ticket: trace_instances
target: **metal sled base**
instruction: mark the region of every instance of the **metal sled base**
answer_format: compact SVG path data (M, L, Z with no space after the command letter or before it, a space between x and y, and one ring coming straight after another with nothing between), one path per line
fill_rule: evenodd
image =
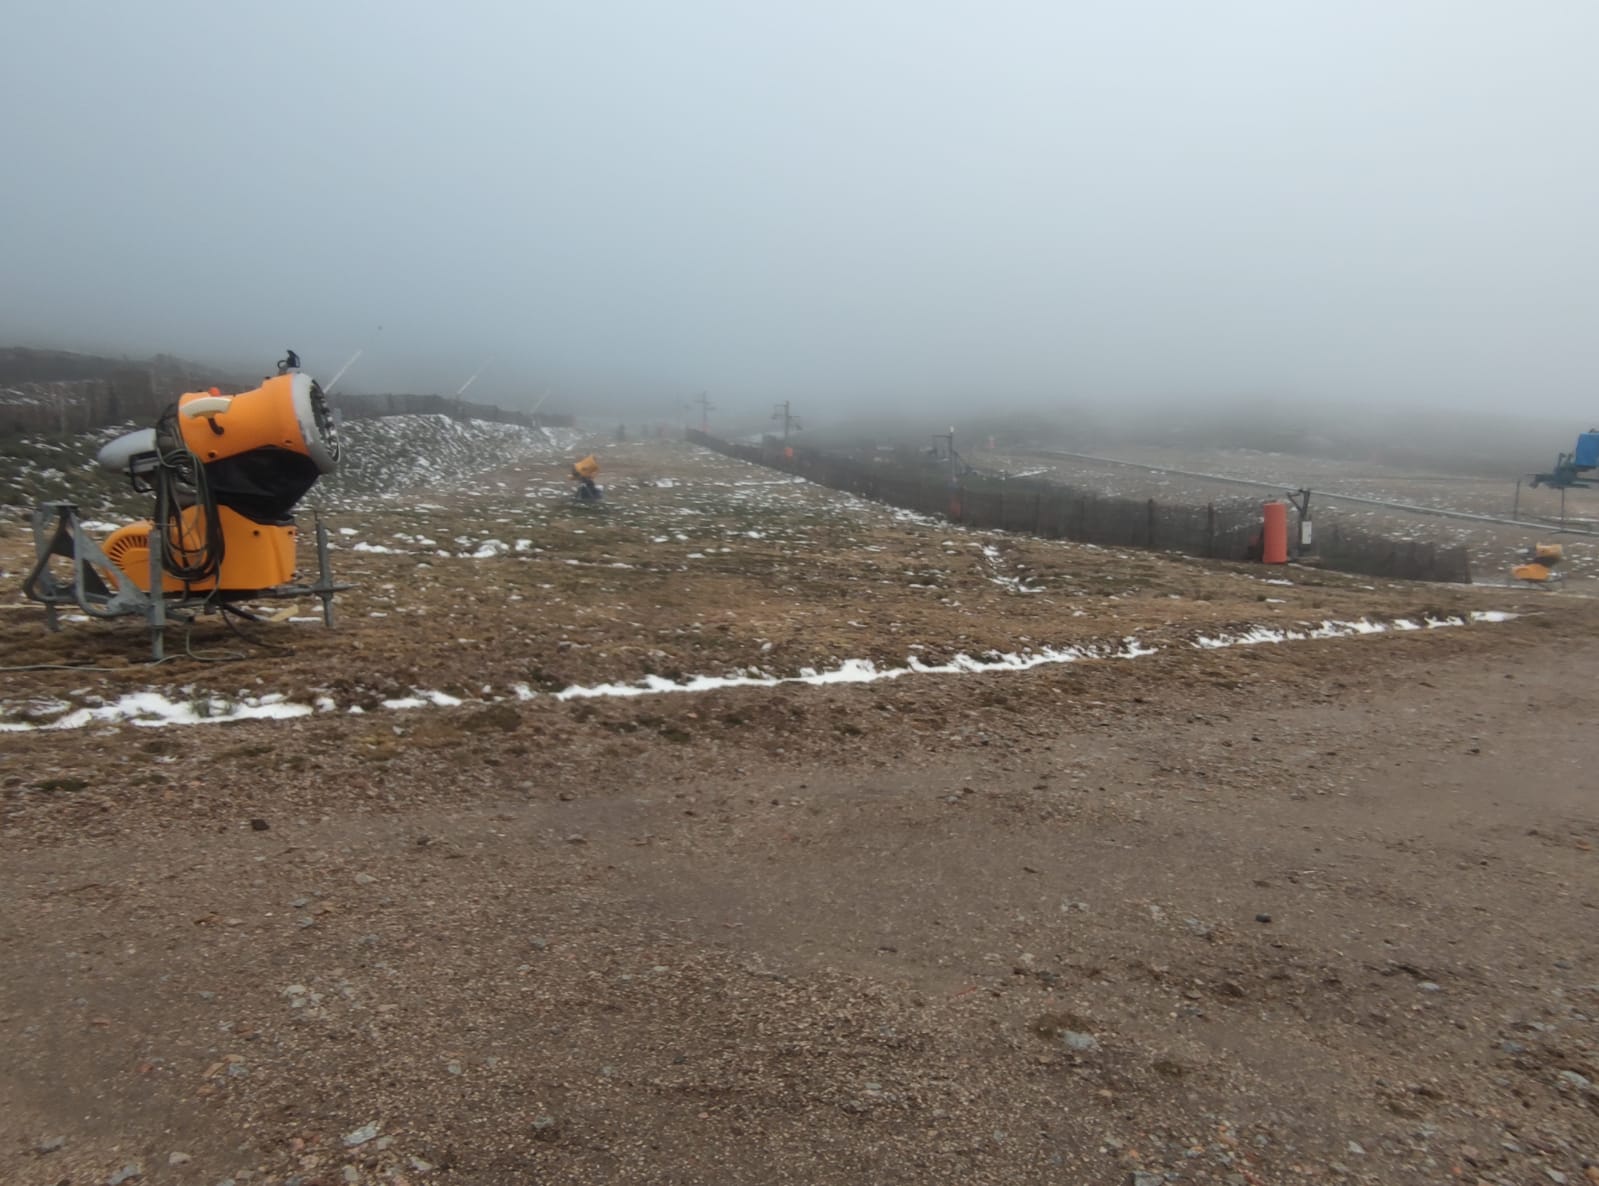
M301 598L312 594L322 601L324 625L333 628L332 594L353 586L332 582L326 527L318 520L316 527L318 580L312 585L284 585L262 590L235 591L217 590L152 595L141 589L109 558L97 542L83 531L76 503L52 502L40 504L31 516L37 561L23 584L23 595L46 606L46 629L59 631L58 607L74 606L92 618L108 619L143 616L150 634L153 661L165 658L165 630L171 619L186 620L192 613L217 611L224 602ZM149 589L160 590L164 581L159 548L150 547ZM59 557L68 562L63 572L51 563Z

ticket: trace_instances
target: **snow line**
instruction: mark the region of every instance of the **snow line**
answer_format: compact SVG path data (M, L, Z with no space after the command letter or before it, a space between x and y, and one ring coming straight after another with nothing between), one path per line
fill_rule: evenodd
M927 664L913 656L901 667L879 667L869 659L850 659L829 670L803 669L795 676L772 676L751 667L743 676L695 676L676 682L654 674L627 684L574 685L554 693L540 693L519 682L510 691L519 702L546 697L559 701L611 697L630 697L741 688L772 688L784 685L862 684L919 675L949 675L1015 672L1088 660L1135 659L1161 652L1130 635L1114 646L1092 645L1046 648L1021 654L992 653L985 659L959 653L946 663ZM149 690L125 694L116 701L80 708L62 700L0 703L0 716L22 715L25 719L0 719L0 732L77 729L96 724L130 723L142 727L217 724L256 719L286 719L337 712L337 704L325 695L310 704L290 702L279 692L251 698L202 693L178 701ZM1192 637L1188 646L1203 650L1465 626L1469 623L1499 623L1519 616L1505 611L1473 611L1467 616L1403 618L1384 623L1365 618L1349 621L1325 620L1319 624L1296 629L1254 625L1239 631ZM382 701L383 709L399 711L430 707L456 707L468 702L443 692L415 689L411 695ZM507 698L490 696L470 703L497 703ZM360 706L351 706L346 713L362 714Z

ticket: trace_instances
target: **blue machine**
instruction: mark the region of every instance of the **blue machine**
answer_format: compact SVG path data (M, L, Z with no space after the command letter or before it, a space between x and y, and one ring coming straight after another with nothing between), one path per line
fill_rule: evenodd
M1531 475L1531 486L1548 485L1558 488L1585 487L1594 484L1588 478L1599 466L1599 428L1579 434L1573 452L1559 454L1556 465L1551 472Z

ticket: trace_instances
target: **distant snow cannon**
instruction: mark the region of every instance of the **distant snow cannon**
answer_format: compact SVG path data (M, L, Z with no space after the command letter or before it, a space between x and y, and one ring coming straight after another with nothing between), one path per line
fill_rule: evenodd
M1561 574L1554 571L1563 559L1563 546L1558 544L1537 544L1526 553L1524 561L1512 567L1511 574L1513 579L1544 585L1560 578Z
M335 471L341 453L335 424L319 384L300 371L293 351L258 389L225 396L218 389L181 395L153 427L129 433L104 446L97 457L101 466L127 475L135 491L154 494L154 517L117 528L101 546L84 534L75 503L43 503L33 514L37 562L24 585L24 594L47 605L49 629L57 629L56 607L72 604L96 618L144 615L151 631L154 656L162 657L164 628L169 615L188 619L189 612L213 610L246 616L234 603L248 599L321 596L325 623L332 625L331 596L338 588L331 581L325 528L317 523L318 583L294 585L297 532L291 511L322 475ZM65 577L51 569L57 556L71 561Z
M603 491L594 481L600 470L596 456L591 454L572 464L571 477L578 483L575 494L579 501L591 502L598 501L602 498Z

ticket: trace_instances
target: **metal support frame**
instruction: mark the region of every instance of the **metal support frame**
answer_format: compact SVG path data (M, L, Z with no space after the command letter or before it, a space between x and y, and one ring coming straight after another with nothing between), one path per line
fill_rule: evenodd
M214 590L151 594L138 587L107 555L94 539L83 532L77 505L70 502L40 503L31 516L37 561L22 585L24 596L45 605L47 630L60 630L58 607L73 606L92 618L143 617L149 634L152 660L158 662L165 658L165 631L170 621L187 613L219 609L227 598ZM354 587L332 581L327 529L318 517L315 529L318 571L315 585L286 585L235 595L251 599L285 599L314 595L321 600L325 627L334 628L333 594ZM165 498L159 487L149 543L149 589L162 590L165 576L161 555L161 532L168 530ZM57 556L70 561L70 579L62 579L49 565Z
M1313 550L1314 543L1306 544L1307 526L1312 522L1310 508L1312 491L1306 487L1297 490L1285 492L1285 497L1296 510L1300 522L1294 545L1294 554L1298 556Z

